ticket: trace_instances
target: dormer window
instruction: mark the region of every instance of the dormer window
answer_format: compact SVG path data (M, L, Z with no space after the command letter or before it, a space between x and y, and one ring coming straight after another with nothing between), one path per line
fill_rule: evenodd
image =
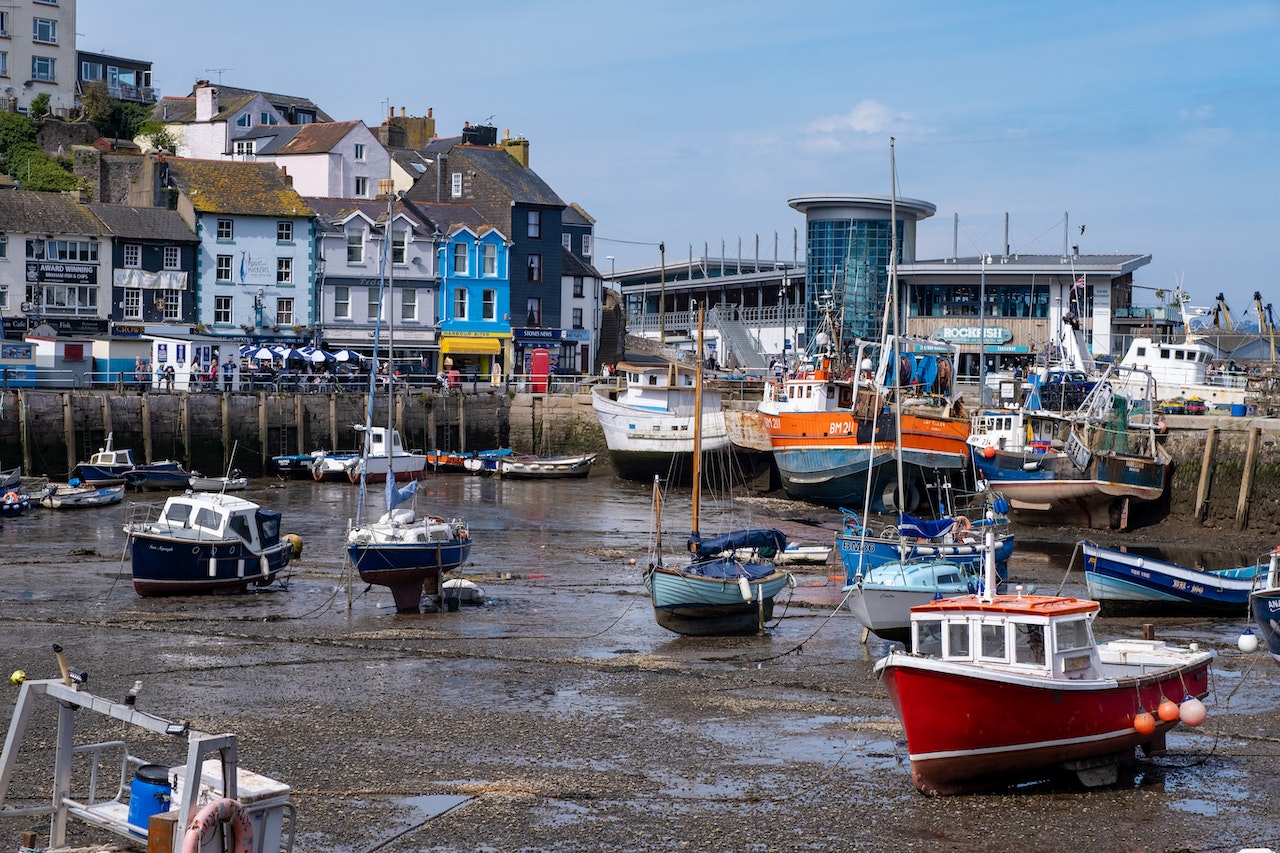
M244 113L237 117L236 122L236 127L247 128L252 127L252 116L248 113Z
M259 120L259 124L266 126L275 126L279 124L279 121L274 114L264 111L260 113Z

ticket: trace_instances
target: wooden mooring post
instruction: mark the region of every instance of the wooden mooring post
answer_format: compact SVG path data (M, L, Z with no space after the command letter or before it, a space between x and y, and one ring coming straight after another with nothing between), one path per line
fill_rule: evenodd
M1261 429L1256 426L1250 429L1250 435L1242 477L1235 519L1237 531L1246 529L1248 522L1248 506L1255 475L1256 462L1261 440Z
M1214 458L1218 441L1218 430L1217 426L1210 426L1206 432L1206 437L1202 460L1200 475L1193 515L1194 519L1198 522L1203 522L1207 514L1207 504L1211 484Z

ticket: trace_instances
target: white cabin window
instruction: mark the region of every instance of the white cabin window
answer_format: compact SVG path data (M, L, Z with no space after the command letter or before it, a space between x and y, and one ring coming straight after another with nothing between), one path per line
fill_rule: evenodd
M946 626L946 657L967 659L971 657L970 628L967 622L961 623L951 623Z
M1003 661L1007 660L1005 623L1001 622L983 622L980 627L980 645L979 649L980 657L984 659Z
M1076 619L1055 624L1055 651L1060 652L1091 647L1090 634L1087 621L1083 619Z
M1015 663L1044 666L1046 661L1045 652L1045 626L1037 624L1015 623L1014 639Z
M942 657L942 646L943 628L941 620L930 620L918 621L914 623L915 632L914 643L914 651L919 654L930 657Z

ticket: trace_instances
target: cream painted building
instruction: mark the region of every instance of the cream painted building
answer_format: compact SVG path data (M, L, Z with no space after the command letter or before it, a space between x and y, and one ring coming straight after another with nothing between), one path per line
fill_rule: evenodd
M76 110L76 0L10 0L0 5L0 92L5 108L11 106L21 113L27 113L33 100L42 93L49 96L51 114L68 118Z

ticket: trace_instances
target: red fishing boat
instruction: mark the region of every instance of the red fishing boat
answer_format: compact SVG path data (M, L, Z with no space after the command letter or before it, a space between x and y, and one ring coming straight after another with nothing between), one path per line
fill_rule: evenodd
M871 478L872 511L913 510L928 503L924 487L943 470L962 477L971 464L969 447L970 423L954 383L955 347L935 341L891 335L882 343L859 341L852 367L843 360L834 310L828 305L816 339L818 349L789 376L768 382L759 408L784 488L790 497L837 506L862 504ZM897 484L898 466L892 464L900 453L905 483Z
M992 551L989 544L985 590L979 594L940 600L911 609L911 651L894 651L877 663L875 668L904 727L914 785L929 796L994 789L1071 773L1086 787L1116 783L1121 766L1134 763L1138 747L1147 755L1163 753L1166 733L1180 721L1195 726L1204 721L1211 652L1145 639L1122 639L1098 645L1091 630L1099 603L1068 597L996 594Z

